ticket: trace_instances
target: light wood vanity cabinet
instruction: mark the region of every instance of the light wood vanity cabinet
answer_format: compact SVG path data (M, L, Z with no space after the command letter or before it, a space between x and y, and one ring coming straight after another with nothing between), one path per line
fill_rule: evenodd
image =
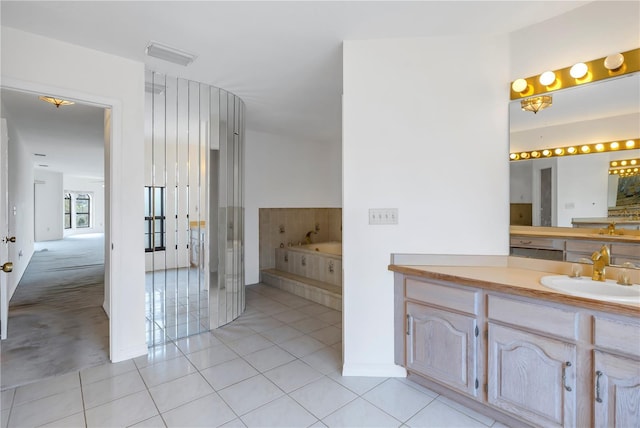
M436 280L414 277L396 273L395 286L396 363L404 366L414 379L488 415L511 425L526 424L549 427L640 427L640 320L636 317L611 315L564 304L556 304L533 298L512 295Z
M638 324L596 316L594 320L594 336L595 348L593 357L594 363L594 405L594 427L640 427L640 329Z
M575 378L577 357L575 340L575 326L579 315L574 311L568 311L518 300L488 295L488 358L487 399L490 404L537 425L553 427L576 426L576 389Z
M432 284L428 287L418 281L406 279L406 294L409 299L405 306L407 324L406 339L406 365L411 370L437 380L458 391L475 397L480 383L476 375L478 363L477 337L479 333L475 313L477 313L479 292L478 290Z

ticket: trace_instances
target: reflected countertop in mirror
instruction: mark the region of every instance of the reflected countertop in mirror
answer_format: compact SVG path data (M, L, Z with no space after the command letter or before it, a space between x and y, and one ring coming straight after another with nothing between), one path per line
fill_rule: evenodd
M524 226L510 226L510 235L513 237L531 237L561 239L570 239L587 240L607 242L615 242L635 244L640 244L640 230L617 229L615 234L609 234L606 228L583 228L561 227L546 227Z

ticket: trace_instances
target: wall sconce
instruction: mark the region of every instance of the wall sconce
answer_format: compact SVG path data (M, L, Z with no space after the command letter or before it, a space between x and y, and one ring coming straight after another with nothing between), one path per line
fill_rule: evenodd
M613 151L630 150L640 146L640 139L634 140L627 140L623 145L618 141L588 144L551 148L539 150L520 152L514 152L510 153L509 158L511 161L526 160L531 158L535 159L543 157L557 157L568 156L592 153L600 153ZM616 166L620 167L627 167L636 165L640 166L640 160L634 159L634 164L622 164ZM611 167L614 168L613 162L629 162L633 160L626 160L624 161L613 161Z
M548 95L544 96L533 97L521 100L521 106L522 110L527 111L532 111L535 115L539 111L549 107L552 105L552 96Z
M510 99L515 100L534 96L587 83L620 76L640 71L640 48L631 50L586 62L581 62L559 70L550 70L538 75L514 80L511 85Z

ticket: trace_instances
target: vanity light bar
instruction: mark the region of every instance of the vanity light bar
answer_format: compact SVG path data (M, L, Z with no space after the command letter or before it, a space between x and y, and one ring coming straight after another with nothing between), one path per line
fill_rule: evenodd
M510 153L509 157L511 161L525 160L543 158L577 155L593 153L600 153L616 151L629 150L640 148L640 139L630 140L623 141L614 141L598 143L578 145L544 149L531 151L515 152Z
M610 164L609 175L618 175L621 177L625 177L632 176L640 174L640 158L635 158L633 159L624 159L612 161L611 160Z
M515 100L581 85L587 83L624 75L640 71L640 48L614 54L587 62L575 64L569 67L554 71L549 70L539 75L517 79L511 83L510 94L510 99Z

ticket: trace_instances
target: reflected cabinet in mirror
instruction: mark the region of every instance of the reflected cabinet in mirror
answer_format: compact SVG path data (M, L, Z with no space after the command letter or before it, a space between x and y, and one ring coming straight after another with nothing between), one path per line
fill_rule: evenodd
M590 251L603 243L624 250L624 255L612 260L613 264L632 263L640 268L640 220L640 88L640 73L636 72L618 77L582 85L550 93L552 104L534 113L523 109L520 100L512 101L509 106L510 136L510 198L511 254L558 260L584 261L591 255ZM574 245L574 240L580 240L584 245Z

